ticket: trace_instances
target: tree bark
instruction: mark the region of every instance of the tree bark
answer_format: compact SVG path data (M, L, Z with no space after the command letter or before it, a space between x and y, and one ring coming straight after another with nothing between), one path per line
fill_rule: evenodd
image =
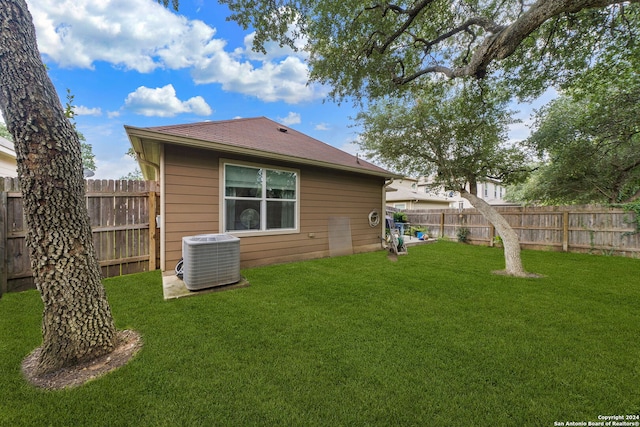
M110 309L101 281L101 273L94 249L90 224L85 202L80 143L74 128L65 116L62 106L37 49L35 30L25 0L0 0L0 107L14 140L28 232L27 243L35 282L44 304L43 319L43 343L37 370L41 374L50 372L107 354L115 348L117 338Z
M492 206L482 199L471 193L465 190L461 190L460 193L462 197L466 199L493 225L500 236L503 242L505 261L505 274L518 277L527 277L529 274L525 271L521 260L519 239L517 234L502 215Z

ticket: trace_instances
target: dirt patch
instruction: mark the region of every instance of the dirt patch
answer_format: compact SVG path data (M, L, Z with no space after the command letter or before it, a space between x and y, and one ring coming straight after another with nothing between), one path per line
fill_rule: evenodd
M525 273L522 275L514 275L510 274L505 270L496 270L491 272L493 274L507 276L515 277L528 278L541 278L545 277L544 275L533 273Z
M142 338L137 332L129 330L118 331L118 345L114 351L99 358L70 367L63 368L58 371L38 376L35 373L41 351L41 348L37 348L23 360L22 371L28 381L36 387L52 390L77 387L91 380L95 379L124 365L135 356L142 346Z

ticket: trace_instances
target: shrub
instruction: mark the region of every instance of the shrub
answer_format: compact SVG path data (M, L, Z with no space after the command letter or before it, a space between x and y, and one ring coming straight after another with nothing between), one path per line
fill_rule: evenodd
M394 212L393 216L394 222L399 223L404 223L408 222L408 218L405 212Z
M457 231L457 238L458 242L465 243L469 242L468 241L468 237L470 233L470 229L466 227L460 227Z

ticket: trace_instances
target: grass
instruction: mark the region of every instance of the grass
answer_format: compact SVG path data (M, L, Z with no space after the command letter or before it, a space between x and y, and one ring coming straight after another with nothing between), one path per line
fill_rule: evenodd
M4 295L0 301L0 425L127 426L297 425L302 426L392 425L397 426L551 426L557 421L597 421L598 415L639 414L640 402L640 260L588 255L524 251L523 258L527 270L545 275L543 279L520 279L491 275L490 271L504 268L501 250L443 242L409 249L409 254L391 263L382 252L243 270L252 285L248 288L164 302L157 271L104 281L118 328L138 330L146 343L138 356L125 367L81 387L62 391L42 391L29 386L20 375L20 361L40 343L41 302L36 291Z

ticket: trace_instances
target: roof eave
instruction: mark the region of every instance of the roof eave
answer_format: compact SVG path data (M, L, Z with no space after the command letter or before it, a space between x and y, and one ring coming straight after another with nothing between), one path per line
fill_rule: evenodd
M125 125L125 129L134 148L137 153L145 151L145 143L165 143L209 150L219 151L224 153L257 156L273 160L285 161L294 163L320 167L380 177L386 179L396 179L403 176L386 171L382 172L357 167L353 167L327 162L253 149L246 148L181 136L172 135L143 128L139 128ZM159 159L151 159L145 158L144 160L154 163L158 163ZM146 177L143 169L143 175ZM141 163L141 170L143 166Z

